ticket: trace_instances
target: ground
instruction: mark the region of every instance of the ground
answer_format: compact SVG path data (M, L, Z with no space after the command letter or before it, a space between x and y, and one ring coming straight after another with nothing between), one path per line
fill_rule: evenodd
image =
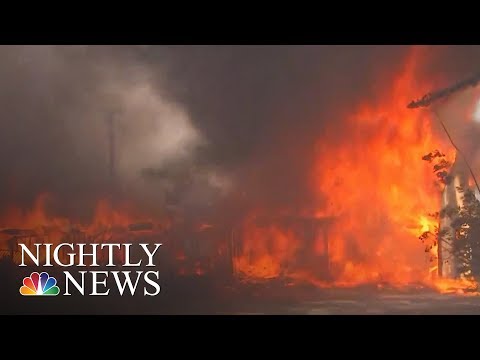
M318 288L308 285L293 285L277 280L254 284L239 282L227 276L223 278L202 276L164 278L161 294L152 298L141 294L120 296L114 293L109 296L68 296L42 297L23 297L19 292L22 276L17 267L3 264L0 268L0 314L262 314L337 315L352 314L357 315L380 314L480 314L480 296L470 295L441 294L432 289L416 286L401 289L384 286L370 285L352 288Z
M268 287L261 291L255 292L244 301L238 300L231 309L229 313L242 314L286 314L309 315L376 315L387 314L396 315L471 314L480 314L480 296L472 295L448 294L441 294L431 289L413 287L401 289L387 288L379 289L375 286L365 286L353 288L335 288L321 289L310 287L297 287L293 286L283 290L269 291Z
M427 294L378 294L374 296L357 296L353 290L351 295L337 299L332 298L304 301L281 306L269 306L265 304L260 304L256 305L252 304L243 311L237 312L240 314L286 314L309 315L383 315L381 314L399 315L470 314L480 314L480 297L467 297L455 295L447 295L435 293ZM327 292L335 293L335 289L332 289Z
M390 314L394 315L451 314L480 314L480 296L472 296L441 294L431 291L398 292L389 290L367 291L363 288L343 289L314 289L298 291L294 287L290 287L280 296L245 291L241 294L228 293L218 296L200 291L175 292L175 296L164 293L155 298L132 297L86 297L80 298L59 296L55 298L24 298L18 297L17 301L10 302L10 306L2 307L3 313L18 314L173 314L221 314L312 315L373 315Z

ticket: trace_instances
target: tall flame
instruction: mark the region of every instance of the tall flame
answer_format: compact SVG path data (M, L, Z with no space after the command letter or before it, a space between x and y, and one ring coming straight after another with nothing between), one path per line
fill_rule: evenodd
M407 60L403 69L389 90L380 94L376 104L360 103L342 123L347 124L344 139L341 143L336 143L327 136L319 141L316 148L316 160L312 168L313 192L318 199L318 208L313 216L318 219L333 218L325 231L317 233L316 239L311 246L311 257L319 262L328 245L328 272L335 285L352 285L374 282L387 282L394 285L423 282L430 277L435 265L430 262L431 255L435 255L436 249L432 249L433 254L425 254L425 248L418 237L426 231L433 231L438 222L427 215L440 209L440 189L434 178L431 167L422 160L422 156L437 148L446 153L447 160L453 161L455 154L447 139L433 128L435 120L428 111L415 111L406 108L413 95L430 91L433 85L428 83L419 84L414 74L422 51L414 48ZM240 272L249 275L281 275L279 270L286 261L284 256L273 256L272 249L282 248L281 254L294 253L301 245L297 237L279 227L260 232L251 230L243 240L245 252L236 259ZM300 266L290 270L290 276L297 278L318 279L314 264L308 272ZM271 236L276 236L276 245L271 245Z

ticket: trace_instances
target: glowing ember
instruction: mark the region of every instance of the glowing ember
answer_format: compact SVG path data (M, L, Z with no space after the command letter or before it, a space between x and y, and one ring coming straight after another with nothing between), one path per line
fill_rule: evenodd
M477 289L477 283L473 281L466 279L450 280L452 279L437 279L433 284L435 289L442 293L456 294L465 295L480 295Z
M296 238L292 232L282 230L270 225L264 228L260 228L249 222L244 225L244 231L242 240L243 244L243 255L235 258L234 262L236 270L242 275L253 278L261 278L266 279L288 274L288 262L294 259L297 247L302 243Z

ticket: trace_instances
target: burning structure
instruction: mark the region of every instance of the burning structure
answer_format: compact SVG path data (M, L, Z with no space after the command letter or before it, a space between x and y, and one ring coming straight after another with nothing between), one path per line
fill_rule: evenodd
M404 108L410 94L419 90L414 73L417 62L415 51L408 56L386 97L372 102L359 102L340 115L343 120L327 123L322 131L328 135L320 139L320 132L299 130L297 143L290 135L270 152L266 146L258 149L253 164L248 163L236 178L235 189L209 207L213 197L199 197L207 192L204 186L191 191L199 177L199 171L191 171L190 153L178 159L186 142L189 149L199 141L197 131L192 131L184 115L179 118L188 124L178 129L168 122L173 116L169 106L166 112L148 83L121 94L119 102L123 102L126 113L115 118L115 139L110 126L109 148L122 153L105 159L110 180L114 163L116 180L124 183L133 179L145 187L139 189L141 208L156 202L175 209L157 212L150 217L119 210L117 204L98 211L80 229L92 241L107 241L111 237L129 237L135 234L128 228L140 222L167 223L161 228L142 232L162 238L174 272L201 274L212 272L212 262L237 277L251 281L282 277L323 286L340 286L387 282L395 285L423 282L428 265L417 236L436 225L425 216L437 208L437 189L431 185L430 174L419 160L424 153L434 148L442 148L442 140L434 135L430 117ZM35 229L51 224L58 225L78 223L69 217L48 215L45 207L39 205L38 214L30 219L7 208L1 224L4 228ZM167 114L157 122L167 122L166 132L157 137L153 130L158 124L149 120L158 114ZM304 151L294 152L306 137L305 133L316 134ZM49 238L78 236L73 231L49 233ZM203 206L194 207L184 201L190 190L194 199ZM146 184L137 178L142 169L154 169L143 172L144 178L155 179ZM101 150L105 152L105 133L103 133ZM129 87L131 82L120 83L118 88ZM135 125L128 127L128 118L135 119ZM149 139L147 147L141 147L145 138ZM161 195L165 194L168 201L162 202ZM182 135L179 139L173 138L173 133ZM278 139L267 138L272 144ZM349 136L342 136L347 128ZM142 117L147 125L141 126ZM122 131L129 134L122 138ZM208 184L212 177L206 176Z
M431 84L429 79L420 81L416 70L422 59L421 49L411 48L391 73L383 91L365 84L374 94L370 97L355 89L349 75L341 89L352 96L331 96L322 106L332 103L334 110L324 113L312 106L311 120L292 125L299 116L296 108L287 113L294 92L303 88L304 65L312 52L335 68L346 58L347 49L341 47L333 49L303 49L303 61L285 52L283 66L270 66L271 61L282 58L274 50L256 50L268 60L262 66L250 59L262 62L262 56L253 56L237 65L248 67L232 72L230 63L223 73L187 83L184 101L193 107L187 111L179 111L180 105L168 103L149 81L154 76L141 76L119 81L125 67L120 63L120 73L101 81L117 98L106 100L117 104L122 111L109 121L106 129L99 129L97 118L109 116L95 108L85 116L83 132L95 136L105 159L80 171L73 167L66 173L88 173L93 184L85 187L89 196L88 208L97 208L88 219L80 221L63 209L52 214L40 199L30 211L6 208L0 219L3 254L16 259L15 245L17 241L86 242L158 241L163 243L161 261L172 276L221 274L248 282L255 282L281 278L294 283L308 283L323 287L389 284L396 286L412 284L432 284L430 275L437 270L443 279L458 277L452 240L446 239L426 254L418 238L425 232L433 232L438 222L427 215L446 206L459 207L463 200L457 187L469 184L471 176L461 156L435 128L436 121L430 112L412 111L415 107L428 106L478 83L478 76L441 91L430 94L406 107L412 93L427 91ZM453 180L440 190L422 161L421 156L434 149L444 149L446 159L454 164L449 172ZM72 209L82 208L83 193L76 195L77 185L87 183L78 175L68 186L54 184L63 191L62 203L72 198ZM100 159L94 147L86 144L76 126L69 135L80 143L71 152L83 154L89 159ZM194 61L208 50L198 49L195 56L187 56L190 71L199 76L222 67L203 63L196 74ZM319 79L329 89L339 81L345 70L321 70ZM122 208L118 199L100 200L98 194L110 193L114 185L121 189L114 196L123 196L141 209ZM286 85L260 91L256 97L250 94L273 82L264 80L269 71L279 71L282 76L270 76L278 81L289 79ZM205 155L205 163L195 164L198 145L206 139L218 146ZM109 189L90 195L89 190L97 188L95 173L107 175ZM218 58L236 62L235 50L210 50L211 54L222 53ZM246 92L225 101L219 101L234 91L222 91L238 83L237 90ZM305 85L305 92L317 103L320 93ZM220 179L218 168L232 176L231 185ZM221 85L211 84L237 74L241 78ZM439 228L451 231L451 219L443 218ZM354 61L370 70L372 61ZM290 82L296 76L301 80L296 90ZM261 68L262 76L244 76ZM297 66L289 76L283 76L290 66ZM264 118L275 119L274 124L260 123ZM438 253L439 260L433 264L428 260ZM190 111L197 116L195 123L188 118ZM253 139L263 131L265 138ZM249 101L235 108L237 101ZM255 114L256 101L262 104ZM211 107L202 104L209 98ZM275 98L283 94L285 101ZM331 51L330 58L322 52Z

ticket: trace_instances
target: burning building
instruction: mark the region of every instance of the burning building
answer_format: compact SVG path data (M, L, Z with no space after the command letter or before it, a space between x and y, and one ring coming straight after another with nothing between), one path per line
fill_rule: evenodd
M244 50L228 48L197 48L192 55L173 62L171 68L179 67L174 83L183 76L194 76L174 95L182 97L182 102L172 104L151 82L154 76L125 71L123 63L97 77L98 66L93 66L92 83L99 89L107 88L112 97L94 96L82 99L92 107L67 130L76 143L70 153L86 157L74 167L69 157L66 175L75 174L74 179L28 184L28 176L23 176L24 188L60 190L62 203L72 210L97 208L86 221L80 221L63 209L51 214L42 204L35 204L27 215L9 207L0 218L6 254L15 258L13 251L15 241L30 235L29 241L82 241L98 242L157 241L164 243L162 261L174 276L187 275L199 276L222 273L250 282L280 279L326 287L371 284L431 284L430 274L438 270L442 277L456 277L455 259L448 239L426 253L418 238L425 232L433 232L438 223L427 215L448 205L458 207L462 200L457 188L469 183L470 174L462 159L441 131L437 131L438 121L430 111L414 111L405 106L414 94L428 90L436 81L418 76L418 69L426 60L421 48L395 49L383 72L363 80L365 74L383 66L372 66L368 56L347 47L324 48L306 47L299 50L276 48L256 48ZM429 168L421 161L422 155L434 149L443 149L449 162L455 160L451 173L452 181L443 189L439 189ZM111 188L113 175L123 197L143 210L122 208L119 201L102 201L98 199L105 192L93 174L104 174ZM94 98L113 103L121 110L107 128L98 120L110 115ZM348 67L360 66L353 78L344 69L345 59L356 59ZM420 99L425 104L452 93L443 91ZM208 143L204 162L197 163L198 146ZM454 93L475 83L476 79L453 86ZM84 134L92 134L96 146L86 145ZM374 59L385 49L368 48ZM249 52L249 61L239 61L243 50ZM440 229L449 229L449 220L443 218ZM312 57L312 72L304 70ZM51 131L55 140L60 126ZM169 51L187 52L191 50L183 48ZM429 261L438 254L438 264ZM224 67L214 63L228 60ZM8 165L15 170L18 163ZM89 184L82 175L89 175Z
M443 148L444 140L434 133L431 117L425 113L413 112L405 107L411 95L429 86L428 82L419 87L415 74L419 50L414 49L397 68L387 91L376 92L375 99L351 99L345 104L336 103L333 107L343 110L330 114L335 121L325 122L320 130L313 124L321 120L316 113L310 127L299 126L292 135L291 121L277 120L280 112L276 109L270 113L259 112L259 121L264 117L276 119L275 124L268 124L264 140L253 143L253 137L258 135L257 127L232 134L232 139L244 134L246 146L253 152L242 167L228 164L234 160L236 142L213 131L211 137L230 151L216 148L217 157L208 156L209 164L227 158L225 168L233 169L234 188L219 199L208 195L207 186L192 186L200 177L211 178L191 169L191 152L203 137L191 124L186 111L176 115L176 107L166 107L149 83L126 91L131 82L120 83L117 88L122 89L119 102L124 102L127 110L116 118L116 148L120 153L115 158L117 180L137 184L140 207L147 208L153 203L163 210L173 205L186 211L172 211L172 225L161 234L173 258L178 259L179 271L202 273L211 268L208 259L221 259L235 275L250 281L282 277L327 286L387 282L393 284L423 282L430 266L417 237L423 232L436 226L426 215L438 208L438 191L431 183L431 174L420 160L422 155L434 148ZM117 209L116 205L109 211L101 211L87 222L87 229L92 231L101 225L110 229L105 236L132 236L127 227L141 221L162 222L166 211L158 211L154 217L135 216ZM44 214L33 220L24 218L21 222L8 212L1 225L9 227L29 228L53 221ZM237 119L230 109L219 121L233 116L234 124L244 124L248 116ZM257 88L247 83L238 87L248 94ZM140 181L138 174L147 168L155 171L142 172L152 182ZM290 100L292 93L287 86L279 86L279 91L285 89L285 99ZM342 58L346 49L336 49L332 56ZM330 87L330 73L342 73L329 71L322 74ZM105 133L98 141L105 154ZM282 102L265 99L262 104L272 103L279 107ZM184 201L190 191L195 204ZM316 103L319 94L308 89ZM266 60L263 70L274 70ZM300 74L304 74L301 60L297 65ZM144 147L142 135L150 140ZM158 195L166 192L167 202ZM134 197L135 191L126 191L128 196ZM199 96L207 96L209 92L201 91ZM179 134L180 139L172 138L172 133ZM165 114L164 118L157 118L156 113ZM239 98L257 100L245 95ZM286 57L285 67L291 62ZM227 74L233 73L228 65ZM219 104L215 96L212 103ZM256 65L247 71L258 69Z

